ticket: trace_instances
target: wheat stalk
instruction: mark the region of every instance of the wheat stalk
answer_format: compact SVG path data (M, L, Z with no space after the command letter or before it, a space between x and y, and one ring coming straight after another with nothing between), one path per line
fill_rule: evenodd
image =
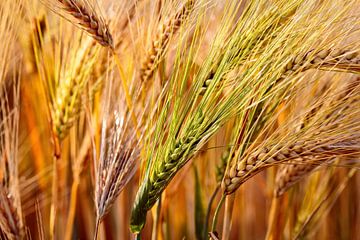
M186 21L193 10L195 4L195 0L187 0L183 7L172 17L160 25L158 32L155 38L151 43L151 47L148 51L142 63L142 66L140 70L140 79L142 82L146 82L151 79L161 59L164 55L168 47L171 36L176 33L183 23Z
M93 6L91 6L88 0L56 0L60 5L62 10L63 10L77 20L77 24L88 33L100 44L105 47L114 48L113 43L113 39L108 27L104 20L95 10Z

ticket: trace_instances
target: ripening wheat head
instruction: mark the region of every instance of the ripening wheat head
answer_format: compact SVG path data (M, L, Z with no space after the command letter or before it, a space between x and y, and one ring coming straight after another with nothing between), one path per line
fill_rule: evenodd
M286 192L293 185L309 174L320 165L330 165L334 158L333 154L327 158L319 158L319 156L316 156L312 159L306 159L303 163L300 159L293 161L294 165L290 163L280 167L277 174L276 178L275 191L274 189L275 196L279 196ZM338 114L340 118L335 121L341 121L342 116L348 109L356 107L357 103L360 99L360 95L358 94L359 88L360 78L355 78L353 79L348 79L343 90L332 99L332 103L329 105L335 105L340 102L348 102L345 106L341 106L339 109L334 112L327 113L327 118L331 118L331 115ZM319 113L326 104L327 103L321 103L311 107L313 108L304 116L301 122L299 131L311 124L311 120L316 117L316 115L322 113ZM359 144L359 142L355 140L352 144L354 145ZM351 154L353 157L357 157L356 152ZM348 158L351 156L345 155L344 158ZM325 98L322 100L330 100Z
M72 55L70 64L65 63L61 73L60 78L56 86L52 109L53 126L53 130L60 140L66 137L70 128L71 128L82 109L82 99L85 93L85 90L92 76L92 70L94 67L100 50L93 44L93 41L89 41L83 47L81 46L73 52L71 52Z
M195 4L195 0L187 0L181 8L175 14L167 19L161 21L164 23L160 23L160 27L149 49L142 62L142 66L140 72L140 79L142 82L146 82L151 79L158 65L164 56L168 47L171 36L177 32L181 26L189 17L189 16L193 10Z
M89 0L50 0L49 5L52 10L57 13L64 17L85 31L100 44L105 47L114 48L112 35L109 30L108 26L103 18L100 13L99 9L96 9L97 5Z

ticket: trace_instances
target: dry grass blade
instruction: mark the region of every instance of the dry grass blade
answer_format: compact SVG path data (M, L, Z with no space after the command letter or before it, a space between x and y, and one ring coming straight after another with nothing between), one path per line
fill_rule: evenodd
M52 0L57 2L60 6L60 8L68 14L72 16L77 22L76 24L78 25L88 33L99 43L104 47L108 47L112 49L114 48L113 43L113 39L108 27L103 18L99 14L99 13L95 11L94 7L90 5L89 1L85 0Z
M133 138L126 136L124 128L124 119L119 116L116 112L115 123L108 140L108 147L106 156L100 160L100 163L98 171L98 181L96 187L97 218L101 220L103 216L107 213L111 205L129 180L130 180L133 174L136 169L135 166L138 155L138 151Z

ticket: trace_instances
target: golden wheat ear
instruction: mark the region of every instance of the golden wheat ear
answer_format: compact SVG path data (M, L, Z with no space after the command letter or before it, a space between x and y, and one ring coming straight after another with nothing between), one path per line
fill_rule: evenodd
M99 12L95 10L95 7L90 4L88 0L50 0L52 1L51 5L55 13L58 8L65 13L58 13L75 25L79 27L85 31L100 44L105 47L109 47L110 49L114 49L113 38L107 25L104 20L101 16Z

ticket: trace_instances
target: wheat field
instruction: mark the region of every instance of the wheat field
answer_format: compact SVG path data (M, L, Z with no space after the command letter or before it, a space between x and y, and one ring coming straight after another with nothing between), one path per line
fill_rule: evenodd
M360 2L355 0L107 0L0 0L0 239L94 239L151 239L155 240L190 239L255 239L279 240L296 239L360 239L360 176L358 172L360 161Z

